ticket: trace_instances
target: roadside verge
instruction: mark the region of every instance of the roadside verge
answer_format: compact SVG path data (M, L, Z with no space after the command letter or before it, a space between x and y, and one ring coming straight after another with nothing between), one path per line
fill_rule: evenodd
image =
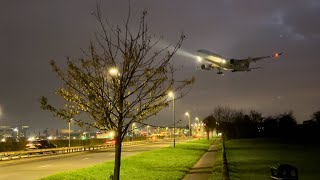
M179 144L176 145L176 148L170 147L160 149L152 151L144 152L137 155L122 159L121 164L121 172L120 179L156 179L160 180L171 179L182 179L189 170L208 149L211 144L212 144L212 140L208 141L208 140L201 139ZM64 172L44 178L42 179L66 179L70 180L83 179L106 179L112 174L114 161L110 161L108 162L102 163L91 167L73 171Z

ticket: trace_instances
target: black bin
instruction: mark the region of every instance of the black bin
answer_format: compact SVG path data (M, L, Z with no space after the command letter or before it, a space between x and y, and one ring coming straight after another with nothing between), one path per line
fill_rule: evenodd
M297 168L291 165L287 164L281 164L276 167L271 167L271 179L274 180L298 180L298 172Z

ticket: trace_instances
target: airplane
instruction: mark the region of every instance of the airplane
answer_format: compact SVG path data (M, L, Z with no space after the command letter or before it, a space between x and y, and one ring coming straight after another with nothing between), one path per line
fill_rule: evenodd
M263 59L270 58L278 58L283 53L275 53L272 55L268 56L256 57L252 58L250 57L243 59L229 59L209 51L204 49L201 49L197 51L198 55L197 57L198 61L202 62L203 60L207 62L206 64L201 64L201 69L206 70L210 70L216 68L218 71L217 75L218 74L222 74L223 76L223 72L220 69L233 72L241 72L245 71L248 72L254 69L262 68L260 67L250 67L250 63L258 61Z

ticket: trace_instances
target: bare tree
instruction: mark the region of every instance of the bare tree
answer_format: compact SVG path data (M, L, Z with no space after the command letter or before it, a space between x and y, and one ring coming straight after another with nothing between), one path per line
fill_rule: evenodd
M181 35L179 41L173 46L168 46L159 50L155 47L161 39L154 40L154 36L150 35L146 20L147 11L143 12L141 17L137 23L139 25L134 31L129 28L131 20L130 15L130 6L128 15L123 26L112 26L102 15L98 5L97 10L94 14L98 21L101 28L100 32L96 33L96 45L90 43L89 49L84 52L85 58L75 59L67 58L67 68L60 68L53 60L51 63L53 70L63 82L63 86L56 91L57 95L63 98L64 102L63 106L59 107L49 104L46 97L42 97L41 102L42 109L49 110L55 115L67 121L72 118L80 126L85 125L94 127L100 130L113 130L116 132L115 161L113 179L120 179L121 143L127 131L131 124L135 122L140 122L157 113L163 108L169 105L167 95L169 90L180 94L174 97L179 98L186 94L190 88L186 88L195 80L192 78L178 81L174 79L173 75L175 70L170 62L173 56L181 45L185 36Z
M230 122L234 119L232 119L233 117L233 113L234 115L235 110L233 110L230 108L226 106L225 107L221 106L217 106L219 107L214 108L213 113L214 114L212 114L218 123L223 122Z
M236 111L226 106L225 107L221 106L217 106L219 107L214 108L212 116L216 119L217 125L217 127L216 128L218 132L222 132L223 137L231 137L234 136L229 134L232 133L234 134L232 122L234 119Z
M250 118L253 122L257 122L257 123L261 124L263 120L263 118L262 114L254 110L252 110L249 112L249 116Z

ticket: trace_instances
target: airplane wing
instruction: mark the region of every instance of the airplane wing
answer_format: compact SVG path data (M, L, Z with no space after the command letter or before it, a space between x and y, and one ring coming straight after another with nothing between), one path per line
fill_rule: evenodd
M246 59L241 59L237 60L239 63L244 62L249 62L249 63L258 61L263 59L270 58L278 58L281 54L282 56L282 52L280 53L274 53L273 55L267 56L258 57L252 58L250 57Z

